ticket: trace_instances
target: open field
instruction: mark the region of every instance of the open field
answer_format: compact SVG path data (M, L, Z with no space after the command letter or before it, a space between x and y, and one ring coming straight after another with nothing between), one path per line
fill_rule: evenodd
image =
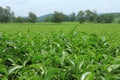
M72 29L77 25L79 26L75 29L78 31L87 32L105 32L109 33L118 32L120 31L120 24L91 24L85 23L87 24L81 24L72 22L68 23L66 22L64 23L57 23L59 24L53 23L34 23L36 24L26 23L20 24L16 23L0 24L0 31L10 33L14 33L19 32L28 33L26 32L31 31L29 32L33 34L35 33L44 32L59 31L68 32Z

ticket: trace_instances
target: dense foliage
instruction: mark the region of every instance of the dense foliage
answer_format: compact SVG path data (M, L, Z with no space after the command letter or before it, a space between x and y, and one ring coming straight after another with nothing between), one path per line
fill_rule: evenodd
M37 17L35 13L31 12L29 12L28 17L20 17L22 16L15 17L14 22L17 23L33 23L37 22Z
M11 35L3 33L0 33L0 80L119 80L120 78L120 33L109 34L101 33L92 33L76 32L72 31L69 33L57 32L53 32L49 34L47 33L42 33L32 36L28 34L17 33Z
M59 23L65 21L65 15L63 13L55 11L53 15L54 16L50 18L53 18L51 19L53 23L54 22Z
M6 8L0 7L0 23L2 23L13 22L14 18L15 17L14 12L11 11L10 7L7 6Z
M29 14L28 21L32 23L35 23L37 21L37 17L33 12L29 12Z
M112 23L114 19L114 17L110 14L103 14L99 16L98 16L96 20L97 20L98 23Z
M15 15L13 11L12 11L10 7L7 6L6 8L0 7L0 23L6 23L10 22L8 23L12 22L23 23L27 22L34 23L37 21L37 17L36 14L32 13L34 12L29 12L28 17L20 17L22 16L15 17Z
M48 22L58 22L56 23L60 22L64 22L65 21L69 22L73 22L77 21L75 22L86 23L84 22L91 23L112 23L114 20L114 16L111 14L97 14L96 11L86 10L84 11L79 11L76 15L74 12L69 15L66 15L60 12L54 12L53 16L45 18L45 21Z

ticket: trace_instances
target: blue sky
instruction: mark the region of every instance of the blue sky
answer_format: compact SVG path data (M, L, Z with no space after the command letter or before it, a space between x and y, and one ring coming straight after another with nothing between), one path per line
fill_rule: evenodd
M93 10L97 10L97 12L101 12L105 13L110 12L120 12L120 0L0 0L0 6L4 7L6 6L10 6L12 10L13 11L14 11L16 16L26 16L29 14L27 13L31 11L33 12L38 16L45 15L43 14L54 13L52 12L57 11L64 12L66 14L68 14L72 12L76 12L76 13L81 10L85 10L88 9Z

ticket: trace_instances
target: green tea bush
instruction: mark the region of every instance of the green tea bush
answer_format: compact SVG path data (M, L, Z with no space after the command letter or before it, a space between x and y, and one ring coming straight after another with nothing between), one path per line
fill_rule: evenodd
M19 33L13 34L12 35L4 33L0 33L0 79L3 80L119 80L120 78L120 33L113 33L109 34L103 33L95 33L75 32L73 31L68 33L60 32L51 32L50 34L46 33L40 33L33 36L26 34Z

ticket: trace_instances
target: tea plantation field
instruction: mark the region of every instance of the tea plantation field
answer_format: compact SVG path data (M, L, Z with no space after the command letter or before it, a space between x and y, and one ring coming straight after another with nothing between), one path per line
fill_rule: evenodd
M34 24L0 24L0 76L0 80L120 80L120 28L119 24L80 24L74 31L74 26L78 23L64 23L60 24L46 23L38 23Z
M72 29L77 25L79 26L75 29L78 31L87 32L105 32L109 33L114 32L119 32L120 30L120 24L93 24L89 23L91 24L87 23L81 24L74 22L65 22L63 23L34 23L36 24L26 23L21 24L19 23L12 23L4 24L0 24L0 31L10 33L14 33L19 32L26 33L30 32L32 34L41 32L45 32L47 33L53 31L59 31L68 32Z

